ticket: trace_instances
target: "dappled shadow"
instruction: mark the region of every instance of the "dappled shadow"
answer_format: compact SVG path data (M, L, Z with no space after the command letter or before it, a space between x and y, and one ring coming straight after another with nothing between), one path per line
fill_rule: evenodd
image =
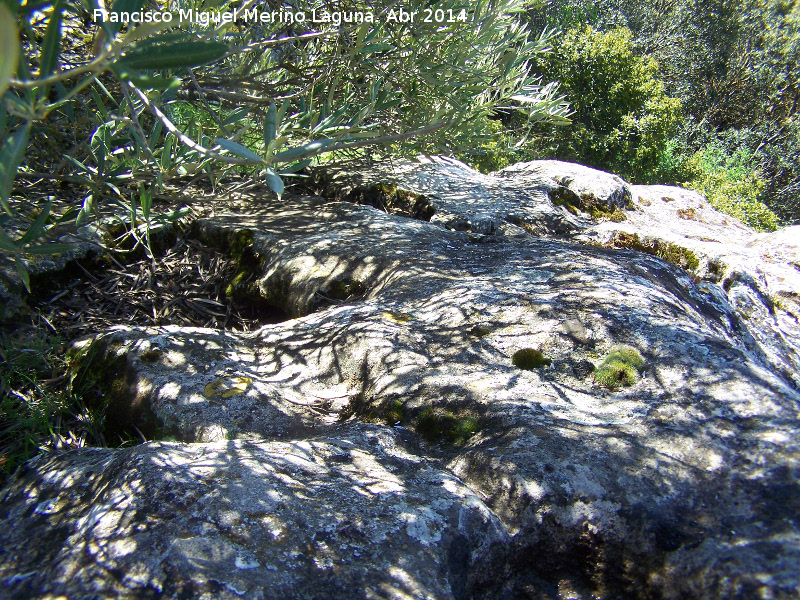
M14 516L31 532L54 528L36 549L26 546L23 532L5 536L4 547L16 554L17 577L8 577L10 565L3 560L0 568L12 597L32 597L49 588L54 574L75 574L59 583L57 592L69 595L93 593L108 597L197 597L205 593L221 598L244 597L414 598L465 597L475 567L492 556L506 540L501 526L461 482L402 450L393 433L374 426L358 425L344 428L336 438L313 438L300 442L227 442L190 446L154 443L122 451L98 450L39 462L30 468L51 474L48 482L19 477L4 503L22 510ZM25 508L24 497L36 499Z
M90 345L99 393L113 394L109 407L142 407L142 414L119 413L120 422L151 421L153 434L208 444L184 445L156 443L129 450L68 455L19 476L5 502L36 531L58 531L47 548L25 554L18 536L5 543L21 561L12 568L5 554L2 576L19 598L47 581L55 571L88 573L70 585L106 585L135 597L213 594L293 598L323 587L322 598L511 597L558 598L571 588L577 596L646 597L689 592L718 557L707 548L720 544L743 567L730 575L746 587L759 580L751 565L794 547L776 534L797 532L797 393L771 371L729 305L700 291L682 271L652 256L540 239L487 241L471 234L444 231L428 223L393 219L370 209L307 200L276 215L274 206L243 216L223 215L201 224L198 235L230 244L237 230L252 228L252 249L261 261L260 294L297 319L242 333L168 327L115 331ZM630 388L607 390L596 386L583 365L596 364L616 342L638 347L646 362L641 380ZM538 348L551 365L524 371L511 364L515 350ZM88 462L99 460L84 492L73 465L58 476L40 474L72 460ZM54 498L59 520L35 508ZM669 569L687 570L684 580L670 580ZM23 579L9 579L11 570L37 572ZM721 583L708 580L704 593L712 595Z

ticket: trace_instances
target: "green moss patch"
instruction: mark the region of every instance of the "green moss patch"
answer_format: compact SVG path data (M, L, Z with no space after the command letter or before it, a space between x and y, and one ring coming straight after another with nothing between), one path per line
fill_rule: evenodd
M630 249L650 254L663 259L689 271L695 270L700 266L700 261L692 251L672 243L666 243L655 240L641 240L637 233L618 232L607 246L618 248Z
M549 198L553 205L558 206L562 206L568 210L568 211L576 216L583 207L583 204L580 197L574 192L565 187L558 187L548 191Z
M444 409L436 409L428 405L419 414L416 420L415 429L423 438L430 442L435 443L443 440L456 445L461 445L478 430L478 419L474 416L469 414L459 415Z
M611 389L616 389L633 385L638 381L640 372L644 365L644 359L637 349L627 345L620 345L612 347L594 374L594 380L598 385Z
M270 288L262 290L258 282L264 272L264 259L256 253L253 246L254 232L248 229L244 229L237 232L231 237L219 243L223 251L227 252L236 265L236 272L224 285L225 295L239 305L247 308L254 318L263 323L279 322L290 318L287 309L289 289L289 281L273 276L270 281Z
M479 428L479 419L472 411L461 409L435 408L429 405L421 408L409 408L404 399L396 399L382 402L379 406L370 405L369 398L359 393L352 403L347 416L356 415L362 422L383 423L389 426L402 425L413 430L430 443L443 442L462 446Z
M616 207L613 212L607 217L610 221L615 222L622 222L627 220L627 216L623 211Z
M656 252L657 256L685 269L690 271L694 271L699 267L700 261L692 251L674 244L668 243L660 246Z
M257 283L257 278L260 273L261 263L252 248L254 236L253 230L244 229L235 233L229 243L228 251L236 263L237 271L225 288L225 294L234 301L252 303L262 300Z
M493 329L487 326L483 325L475 325L470 329L469 334L475 337L482 338L487 336L492 333Z
M384 420L386 424L391 426L396 424L405 422L406 418L404 403L400 400L394 400L391 404Z
M625 213L618 207L609 207L594 196L589 194L579 195L565 187L560 187L549 190L548 195L552 203L556 206L562 206L574 215L578 215L580 211L586 212L594 219L599 221L608 220L615 222L621 222L627 220Z
M248 229L244 229L235 233L230 243L230 253L236 260L240 259L247 249L251 248L254 238L254 234L252 230Z
M709 279L715 283L721 280L724 274L726 269L726 265L722 262L717 260L711 260L708 264Z
M526 348L516 351L512 357L512 364L517 367L524 370L532 370L551 365L551 360L545 357L541 351L533 348Z

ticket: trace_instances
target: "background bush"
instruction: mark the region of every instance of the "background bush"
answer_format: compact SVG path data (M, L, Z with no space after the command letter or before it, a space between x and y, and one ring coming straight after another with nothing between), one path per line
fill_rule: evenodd
M800 222L800 84L798 79L800 58L800 2L794 0L676 0L648 2L629 0L553 0L542 12L528 14L529 22L541 26L554 26L564 30L579 29L588 23L597 33L610 34L624 27L631 31L630 45L635 55L658 65L654 77L662 82L665 97L679 99L684 110L672 134L663 145L657 134L649 139L659 141L636 158L628 175L634 180L676 184L688 182L707 192L720 207L724 206L756 228ZM555 148L562 151L580 143L576 129ZM730 167L742 163L741 148L747 149L747 168ZM567 95L571 102L579 102L578 97ZM605 77L597 72L598 85ZM544 62L559 60L555 54ZM660 155L654 165L652 158L656 152Z
M663 83L657 78L658 66L653 59L638 55L634 50L631 32L625 28L614 28L604 33L586 26L569 30L554 42L552 52L536 58L535 67L545 78L558 80L574 111L570 116L573 124L559 130L557 134L540 133L534 149L543 156L576 162L617 173L634 183L656 183L655 170L667 148L668 141L675 132L682 116L680 101L665 94Z
M710 144L690 158L683 167L691 177L684 185L702 193L716 209L734 216L758 231L774 231L780 224L778 217L760 200L766 184L758 169L756 159L746 147L729 152L717 144Z

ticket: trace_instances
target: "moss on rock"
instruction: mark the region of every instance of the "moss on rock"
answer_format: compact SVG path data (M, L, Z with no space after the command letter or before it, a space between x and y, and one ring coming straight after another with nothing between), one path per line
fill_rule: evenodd
M615 222L621 222L627 220L627 217L621 209L615 206L610 207L590 194L585 194L579 195L566 187L560 187L549 190L548 195L552 203L556 206L562 206L574 215L578 215L580 211L586 212L594 219L599 221L608 220ZM632 204L628 202L629 208L633 208Z
M628 345L613 346L593 375L594 380L598 385L611 389L616 389L633 385L638 381L640 372L644 365L644 359L637 349Z
M576 216L583 207L581 199L577 194L568 188L562 186L548 190L548 197L555 206L562 206L568 210L568 211Z
M260 281L265 269L265 259L256 252L253 245L254 237L253 231L244 228L232 236L223 247L235 262L237 271L224 287L225 295L238 304L247 306L261 322L278 322L288 318L291 311L287 308L289 303L289 278L272 275L266 287L262 287Z
M391 404L385 416L384 420L386 424L391 426L399 423L403 423L406 419L404 403L400 400L394 400Z
M660 245L656 252L656 255L670 262L687 270L692 271L696 270L699 266L700 262L696 255L690 250L674 244L669 243Z
M616 207L613 212L606 217L613 222L622 222L627 220L627 216L623 211Z
M337 279L332 281L328 290L329 297L335 300L347 300L355 297L359 298L364 296L366 292L366 287L362 281L354 279Z
M236 263L237 271L225 288L225 295L235 301L253 303L262 300L257 283L257 277L260 273L260 261L252 249L254 234L252 230L244 229L235 233L230 240L228 248L229 253Z
M482 338L487 336L492 333L493 329L487 326L478 324L474 326L470 329L469 334L475 337Z
M551 360L545 357L541 351L533 348L527 348L516 351L512 357L512 364L517 367L524 370L531 370L542 367L551 365Z
M68 353L68 374L70 382L70 392L82 397L87 409L98 416L106 442L110 445L125 444L138 439L143 435L148 439L153 439L159 431L158 421L152 411L146 392L140 391L148 388L149 382L143 378L137 378L128 367L130 349L116 340L109 340L104 336L99 336L79 346L73 346Z
M427 441L434 443L444 440L456 445L461 445L478 430L478 419L472 414L459 415L445 409L436 409L427 405L419 414L415 423L415 430Z
M345 199L350 202L369 205L391 214L403 216L421 220L429 221L435 213L435 209L430 203L426 196L399 187L394 183L382 183L363 188L358 188L352 191Z
M696 255L690 250L681 246L667 242L663 242L656 240L644 240L640 239L637 233L618 232L608 244L611 247L629 249L638 251L657 256L688 271L695 271L700 265L700 261Z

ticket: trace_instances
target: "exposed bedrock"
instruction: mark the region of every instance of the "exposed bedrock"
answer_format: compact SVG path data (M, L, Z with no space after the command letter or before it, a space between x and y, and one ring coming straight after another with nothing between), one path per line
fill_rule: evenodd
M292 319L248 333L174 327L120 328L74 342L72 369L88 400L106 408L109 428L137 427L151 442L127 449L83 449L29 461L2 492L0 597L273 598L796 598L800 593L798 449L797 328L796 242L787 233L756 234L713 211L698 197L633 186L605 173L593 189L585 167L529 164L482 176L453 161L434 161L352 184L328 177L354 200L376 185L409 191L403 202L419 211L415 220L337 199L261 200L248 214L223 214L194 223L195 236L242 256L242 270L231 289L287 313ZM717 255L690 244L695 229L679 227L641 203L652 196L650 207L686 202L709 239L742 229ZM686 257L667 243L703 256L696 265L678 265ZM722 262L714 277L702 271L702 260ZM639 242L620 249L619 234L637 234Z

